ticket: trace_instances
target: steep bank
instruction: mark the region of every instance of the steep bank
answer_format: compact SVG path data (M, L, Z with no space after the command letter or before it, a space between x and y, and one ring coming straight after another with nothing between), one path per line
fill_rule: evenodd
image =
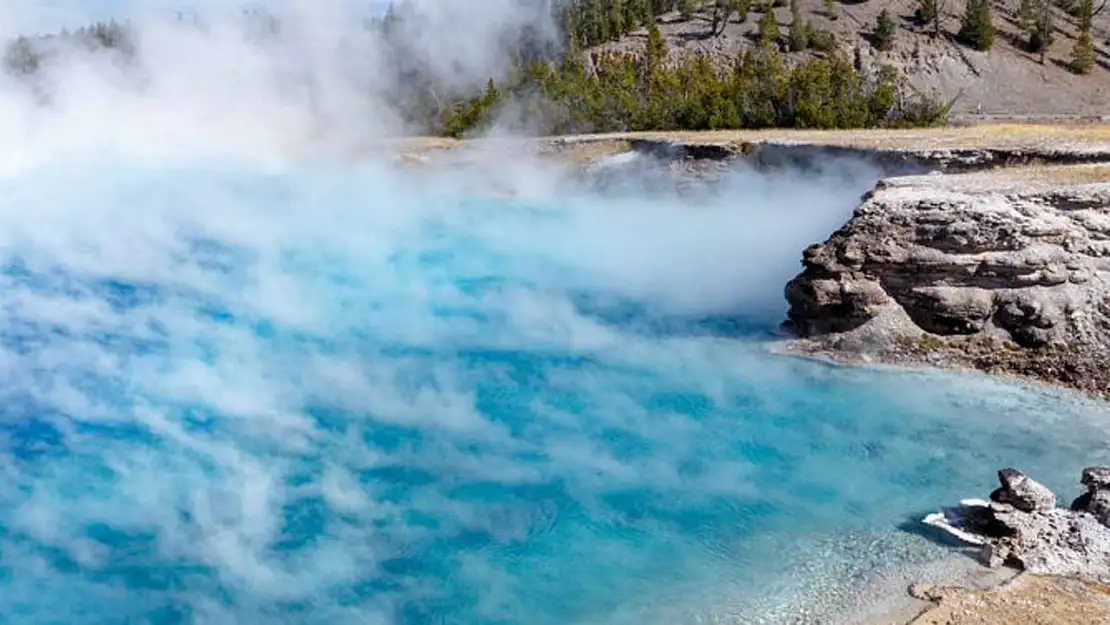
M824 353L848 359L972 368L988 372L1020 375L1101 395L1110 394L1110 219L1110 166L1089 165L1066 167L1031 167L941 176L909 176L881 181L845 225L826 240L804 251L802 272L785 287L790 308L786 328L802 339L793 346L800 351Z

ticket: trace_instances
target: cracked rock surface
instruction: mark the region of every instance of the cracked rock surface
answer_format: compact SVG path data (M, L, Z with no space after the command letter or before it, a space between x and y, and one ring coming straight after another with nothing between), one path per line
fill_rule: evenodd
M871 360L894 362L920 362L1026 376L1102 395L1110 394L1110 182L1057 183L1021 179L1020 172L1003 175L987 172L953 175L912 176L883 180L864 199L849 222L823 242L812 245L803 252L803 270L784 290L790 307L785 327L801 339L795 346L801 350Z

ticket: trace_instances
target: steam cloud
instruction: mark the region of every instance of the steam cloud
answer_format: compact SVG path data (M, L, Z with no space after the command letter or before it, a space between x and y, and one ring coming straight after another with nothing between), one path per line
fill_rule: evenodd
M603 536L617 526L679 540L679 511L710 508L714 561L770 555L755 549L745 505L762 502L819 524L820 506L757 470L757 461L735 450L820 441L845 459L860 457L859 440L881 439L902 463L934 461L913 445L918 437L939 436L922 417L901 436L845 418L814 424L742 419L753 406L781 417L795 408L788 391L813 371L760 356L757 348L709 333L646 332L612 310L664 317L752 316L767 329L782 315L781 285L796 271L799 250L837 227L878 173L860 162L829 162L819 173L763 175L741 169L696 203L648 189L659 170L628 177L618 192L605 195L569 176L566 168L493 146L475 146L471 163L401 169L371 149L402 130L397 112L377 97L393 78L379 49L342 4L303 0L270 7L296 26L277 47L253 42L213 5L201 7L207 29L182 28L157 9L137 14L142 81L99 57L66 53L44 76L49 106L14 81L0 88L0 306L0 446L0 547L5 609L14 622L87 621L97 612L164 622L261 623L305 614L303 622L427 622L418 607L451 594L490 620L542 622L521 593L574 602L583 623L608 609L641 623L615 596L666 596L654 584L675 543L634 544ZM526 25L553 32L535 5L508 0L424 2L431 29L407 34L438 74L475 85L502 71L499 41ZM8 1L0 13L3 34L77 20L79 13ZM875 414L908 409L904 384L866 385L859 395L805 406L806 410L857 411L860 396L885 398ZM532 554L533 566L498 560L498 545L528 546L530 540L568 552L563 561ZM808 488L842 488L801 456L790 458ZM609 567L622 586L588 586ZM861 510L891 505L850 491ZM420 560L434 552L450 576ZM721 574L717 568L689 578L701 582ZM555 583L583 585L558 594Z

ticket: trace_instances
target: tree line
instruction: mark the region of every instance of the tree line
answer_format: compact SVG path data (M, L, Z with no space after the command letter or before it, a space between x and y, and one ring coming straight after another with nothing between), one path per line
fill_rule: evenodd
M946 121L947 106L909 91L894 68L882 67L873 75L862 75L844 55L836 53L792 65L769 44L747 50L730 69L719 69L704 55L671 59L656 25L649 26L648 46L642 55L601 55L588 69L580 55L568 54L558 63L534 63L501 87L490 81L480 95L458 100L442 116L438 131L455 137L482 130L497 122L524 129L536 127L553 134L670 129L700 130L784 127L825 129L932 125Z

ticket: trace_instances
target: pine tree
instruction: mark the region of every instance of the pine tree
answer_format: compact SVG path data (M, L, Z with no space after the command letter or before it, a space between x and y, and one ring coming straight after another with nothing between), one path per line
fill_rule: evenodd
M649 0L625 0L623 7L625 16L624 21L628 32L638 27L646 25L652 18L651 8Z
M1043 65L1046 60L1047 51L1054 41L1055 27L1052 14L1052 8L1049 0L1037 0L1036 13L1036 19L1029 36L1028 47L1030 52L1039 53L1040 57L1039 61Z
M751 8L752 0L736 0L736 10L739 22L742 23L746 22Z
M958 37L961 41L979 51L989 50L993 45L995 34L995 28L993 24L989 0L968 0Z
M760 46L765 48L775 46L780 38L781 34L772 6L771 0L767 0L767 2L764 13L759 23L759 36Z
M938 10L937 4L937 0L921 0L917 8L914 13L914 21L920 26L925 26L931 23L936 19Z
M827 18L831 20L837 20L839 16L837 10L835 0L825 0L825 13Z
M742 0L714 0L711 27L711 35L717 36L723 33L733 13L742 12L742 22L746 17L747 8L742 6Z
M894 42L895 30L895 25L888 9L883 8L877 18L875 27L872 34L875 42L876 48L881 51L886 51L890 50Z
M1080 16L1080 30L1073 49L1070 67L1072 71L1078 74L1088 74L1094 69L1094 52L1092 32L1093 24L1093 0L1081 0L1079 6Z
M679 5L680 19L683 21L688 21L692 19L695 9L695 4L694 0L680 0Z
M1018 11L1018 25L1021 30L1027 31L1033 28L1036 20L1036 0L1020 0Z
M792 19L789 32L790 42L790 47L792 51L803 51L809 47L809 34L810 28L802 13L798 0L791 0L790 4Z
M654 72L660 69L667 58L668 52L668 47L657 25L653 23L648 26L648 36L646 54L646 59L647 67L649 72Z
M1078 7L1079 15L1079 28L1083 31L1091 31L1093 28L1093 19L1094 15L1093 0L1081 0Z
M616 6L609 11L609 17L610 33L613 38L617 38L627 33L631 25L625 23L625 13Z

